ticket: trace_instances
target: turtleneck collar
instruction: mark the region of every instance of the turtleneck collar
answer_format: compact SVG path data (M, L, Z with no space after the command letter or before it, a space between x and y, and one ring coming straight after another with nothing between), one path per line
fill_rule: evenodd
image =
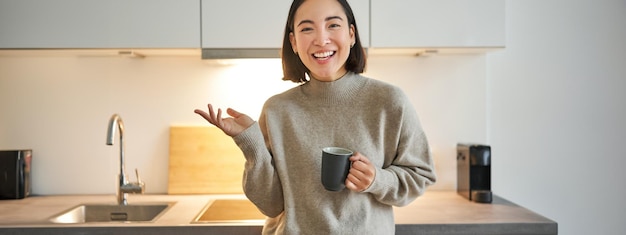
M324 82L312 78L307 82L301 86L302 91L308 99L321 99L321 101L325 103L343 102L357 97L359 89L364 86L367 79L353 72L347 72L343 77L331 82Z

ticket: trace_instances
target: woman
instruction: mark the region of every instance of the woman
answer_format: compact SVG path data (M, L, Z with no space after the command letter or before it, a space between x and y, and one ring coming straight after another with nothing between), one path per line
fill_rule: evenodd
M303 84L266 100L258 122L243 114L229 108L227 112L231 117L222 118L222 110L218 109L217 114L210 103L207 111L195 110L198 114L233 138L246 157L243 184L245 194L268 218L264 227L264 234L393 234L395 230L392 206L406 205L422 194L427 186L435 182L435 176L426 138L420 126L417 115L404 93L397 87L359 75L365 67L365 54L360 42L354 15L346 0L295 0L290 9L285 31L282 53L284 79ZM343 147L357 151L350 159L352 163L345 185L346 189L336 192L326 191L321 183L321 149L328 146Z

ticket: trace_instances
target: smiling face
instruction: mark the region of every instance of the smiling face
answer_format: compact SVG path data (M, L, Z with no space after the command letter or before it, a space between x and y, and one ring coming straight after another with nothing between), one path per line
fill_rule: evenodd
M354 26L349 23L345 13L340 3L335 0L306 0L298 9L294 17L294 27L293 31L289 36L292 48L296 52L303 63L309 70L312 77L321 81L334 81L340 78L347 72L345 64L350 53L351 45L355 43Z

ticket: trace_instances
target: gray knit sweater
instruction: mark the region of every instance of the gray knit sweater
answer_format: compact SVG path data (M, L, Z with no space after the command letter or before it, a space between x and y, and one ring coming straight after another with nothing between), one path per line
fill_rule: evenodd
M392 206L405 206L423 193L427 186L435 182L434 168L427 141L415 111L405 94L398 87L350 72L335 82L310 81L267 99L258 122L233 138L246 157L243 184L245 194L268 218L264 227L264 234L393 234L395 230ZM322 148L328 146L344 147L365 155L376 166L376 176L371 186L363 192L353 192L347 189L337 192L326 191L321 183L321 162Z

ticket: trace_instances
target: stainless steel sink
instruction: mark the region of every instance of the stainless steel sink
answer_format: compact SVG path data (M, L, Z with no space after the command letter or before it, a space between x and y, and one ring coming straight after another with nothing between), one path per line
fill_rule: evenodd
M50 221L54 223L81 223L104 222L152 222L155 220L175 203L173 202L164 202L166 203L143 204L120 205L102 204L81 204L66 211L52 217Z

